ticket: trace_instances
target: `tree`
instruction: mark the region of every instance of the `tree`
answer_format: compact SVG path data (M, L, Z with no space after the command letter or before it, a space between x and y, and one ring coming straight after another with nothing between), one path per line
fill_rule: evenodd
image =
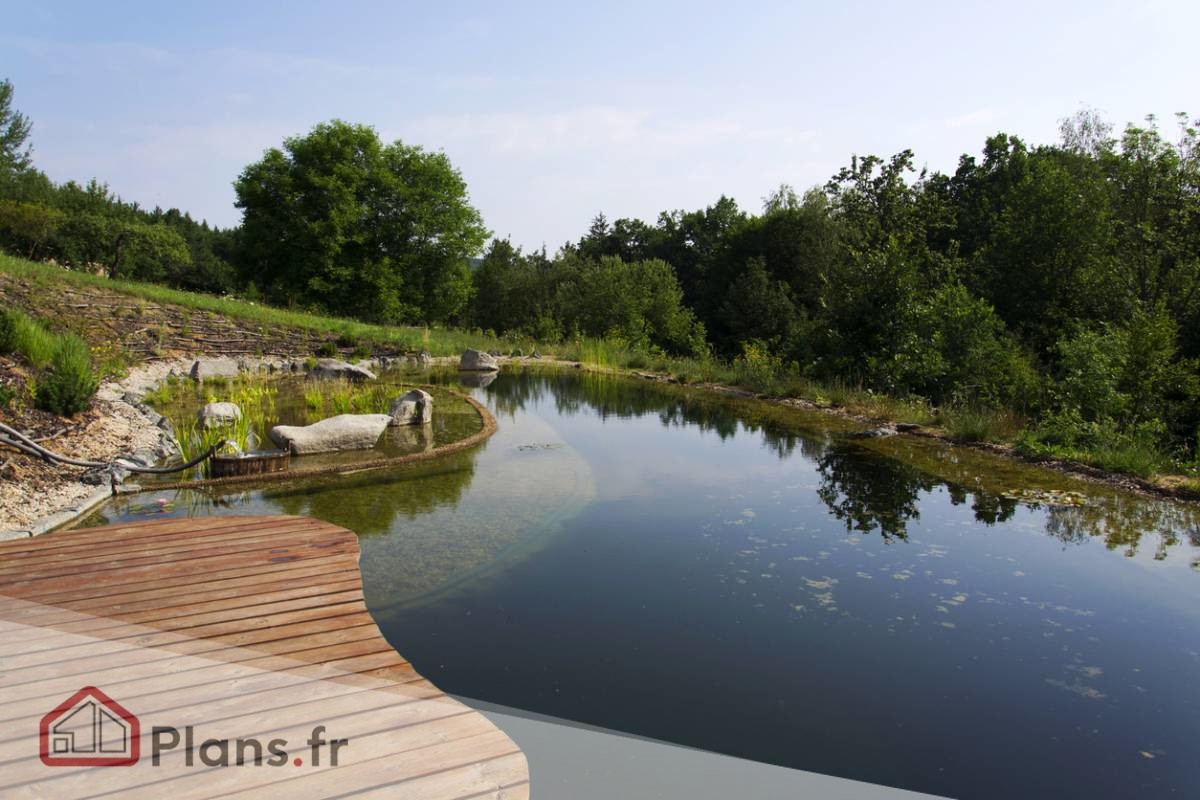
M761 341L775 354L792 356L801 328L801 322L787 285L781 281L772 280L761 257L749 260L745 270L731 285L722 309L725 326L732 340L740 347L746 342Z
M260 284L267 297L275 302L293 303L379 322L442 322L463 311L472 293L468 259L482 247L487 235L478 212L468 202L465 182L446 156L396 142L383 146L373 128L336 121L317 125L307 136L287 138L282 149L268 149L262 160L248 166L235 183L237 206L243 210L242 259L243 276Z
M12 83L6 79L0 81L0 173L21 172L28 168L31 162L31 149L26 145L32 128L31 120L11 107L14 90Z
M14 249L24 254L26 258L34 259L59 227L65 215L56 209L40 203L32 203L0 199L0 243L15 245Z

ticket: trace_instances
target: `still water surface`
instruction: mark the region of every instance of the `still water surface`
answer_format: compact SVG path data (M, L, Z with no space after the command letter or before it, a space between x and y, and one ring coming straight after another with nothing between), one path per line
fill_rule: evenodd
M908 437L859 439L846 422L760 403L719 399L694 391L568 372L524 371L471 390L497 414L501 430L479 450L418 467L238 493L168 493L168 514L283 513L314 515L359 533L367 603L390 641L439 687L454 694L774 764L960 798L1194 797L1200 779L1200 510L1071 482L1046 472ZM143 494L109 506L85 524L141 517L158 496Z

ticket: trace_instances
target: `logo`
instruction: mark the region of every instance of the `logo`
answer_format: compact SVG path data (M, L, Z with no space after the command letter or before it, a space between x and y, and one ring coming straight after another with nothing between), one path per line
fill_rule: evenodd
M140 728L138 718L95 686L87 686L82 688L41 719L39 728L40 754L41 761L48 766L131 766L140 759Z

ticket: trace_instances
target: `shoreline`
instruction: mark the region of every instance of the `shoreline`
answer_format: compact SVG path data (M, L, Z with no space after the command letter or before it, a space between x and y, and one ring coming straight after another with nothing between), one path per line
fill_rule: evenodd
M566 368L705 391L718 396L754 400L833 416L887 431L886 435L911 436L934 440L952 447L963 447L1035 466L1084 481L1144 496L1191 504L1200 502L1200 492L1181 486L1165 485L1130 475L1114 472L1064 459L1032 457L1018 452L1012 446L989 442L967 442L954 439L939 429L855 413L843 407L819 405L805 399L769 397L719 383L683 383L664 373L613 367L598 367L552 357L537 359L501 357L501 363L537 368ZM164 418L140 400L144 395L170 377L186 376L195 362L229 357L217 354L149 361L134 367L124 379L102 383L96 394L101 430L120 418L136 427L132 432L135 441L158 440L148 451L157 459L174 453L174 437L162 423ZM72 522L115 495L144 491L139 485L95 486L80 481L81 471L64 467L56 484L57 496L41 505L35 515L0 531L0 541L38 536ZM483 404L466 397L484 421L481 432L433 451L390 459L376 459L355 467L355 471L386 468L467 450L494 434L498 423ZM238 360L240 372L290 372L297 359L263 357ZM299 479L337 472L329 468L280 473L273 480ZM195 487L248 482L245 477L186 482ZM428 359L430 365L453 366L459 359L444 356ZM144 490L184 488L182 483L167 483ZM104 454L100 460L129 454L125 450ZM372 366L380 365L375 359L368 359Z

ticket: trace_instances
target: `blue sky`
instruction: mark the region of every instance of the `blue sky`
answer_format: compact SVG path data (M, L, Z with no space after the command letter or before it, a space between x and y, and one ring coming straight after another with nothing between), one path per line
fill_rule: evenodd
M780 182L803 188L823 182L855 153L889 154L908 147L931 169L952 170L960 153L978 151L987 135L1002 129L1036 143L1056 140L1058 120L1088 105L1118 124L1183 110L1200 115L1194 44L1200 25L1200 4L1194 2L980 3L563 3L160 3L9 3L0 40L0 74L16 84L16 106L34 119L34 162L55 180L99 178L127 200L183 208L222 226L239 221L230 182L265 149L330 117L371 124L385 137L445 151L463 174L490 230L528 248L578 238L595 212L653 220L661 209L703 207L726 193L751 210Z

